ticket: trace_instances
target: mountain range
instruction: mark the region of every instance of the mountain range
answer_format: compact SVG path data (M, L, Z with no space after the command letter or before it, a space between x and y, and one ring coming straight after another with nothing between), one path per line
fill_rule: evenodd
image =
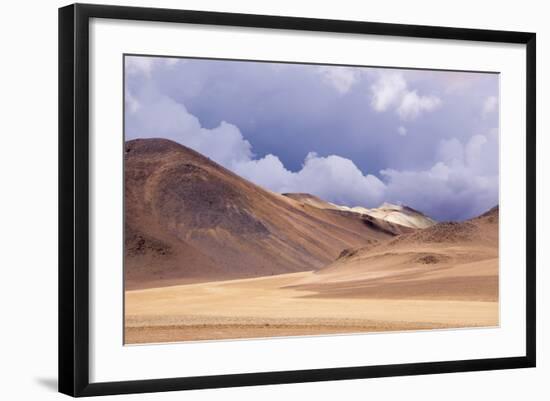
M127 289L143 288L195 282L275 275L303 271L330 270L330 266L342 264L342 254L348 252L346 260L350 264L367 249L381 249L412 241L423 244L426 236L444 236L474 223L467 222L449 226L435 221L410 207L385 203L378 208L350 207L337 205L305 193L275 193L253 184L187 147L165 139L136 139L125 143L125 283Z

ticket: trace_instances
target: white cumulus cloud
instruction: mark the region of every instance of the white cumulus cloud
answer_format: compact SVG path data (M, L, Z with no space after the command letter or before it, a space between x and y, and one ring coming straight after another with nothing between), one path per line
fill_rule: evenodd
M138 111L140 107L138 100L134 97L130 91L126 89L125 92L125 96L124 101L125 99L125 105L127 109L130 113L134 113Z
M485 117L492 113L496 111L498 107L498 98L495 96L488 96L484 101L482 108L482 116Z
M415 119L423 113L432 111L438 108L442 104L441 99L433 95L419 95L417 91L409 89L407 82L401 72L381 72L376 80L371 86L371 105L375 111L384 112L390 109L394 109L400 118L405 121Z
M473 135L465 144L455 138L442 140L439 145L438 156L440 160L431 167L425 170L403 170L385 169L380 172L386 184L386 199L395 202L401 202L428 213L436 219L445 216L458 220L478 215L498 204L498 146L484 135Z
M416 91L409 91L403 96L397 110L398 114L402 120L409 120L417 118L421 113L433 111L440 106L441 100L435 96L419 96Z
M379 205L384 199L385 184L374 175L364 175L356 165L349 159L334 155L322 157L311 151L305 158L302 168L296 172L288 171L278 157L270 154L259 160L252 160L234 165L233 170L238 174L258 184L275 192L283 193L288 192L305 192L313 194L331 202L353 206L360 205L371 207Z
M179 63L185 62L185 60L180 59L172 57L158 57L132 56L125 56L125 70L128 75L137 75L141 74L147 77L147 78L151 77L152 72L155 66L160 65L166 66L168 68L173 68Z
M320 66L317 70L321 76L323 81L327 84L331 86L335 89L341 94L347 93L358 80L360 73L356 68L352 68L339 66Z
M155 59L150 57L126 56L125 59L125 72L129 75L135 75L142 74L148 77L150 77L153 67Z
M374 109L379 112L384 112L391 106L396 104L403 96L406 92L407 84L402 74L396 72L380 73L378 78L371 86L371 92L372 96L371 100L371 104Z
M150 87L145 87L137 94L127 91L127 96L140 106L137 110L128 110L126 121L126 134L129 139L138 137L153 138L166 138L185 145L207 156L226 167L230 167L234 163L248 160L253 156L250 143L244 138L239 128L223 120L217 127L210 129L202 127L200 121L186 109L184 105L175 101L168 96L162 95Z
M186 109L183 105L149 87L136 94L127 91L127 95L141 106L137 109L129 109L127 115L126 130L127 140L138 137L170 139L193 149L201 153L243 177L274 192L309 192L326 200L351 206L360 205L372 207L381 203L384 198L385 184L374 175L364 175L358 167L349 159L335 155L322 157L312 152L306 156L302 168L296 172L288 170L277 156L270 154L260 159L255 159L251 144L245 139L237 126L223 121L217 127L210 129L202 127L200 121Z

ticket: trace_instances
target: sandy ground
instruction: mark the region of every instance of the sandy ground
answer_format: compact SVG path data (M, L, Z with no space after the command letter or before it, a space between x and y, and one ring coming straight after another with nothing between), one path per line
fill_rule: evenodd
M437 269L411 270L403 272L351 280L333 274L326 277L319 273L305 272L250 279L212 282L130 291L126 292L126 324L125 340L126 344L222 339L385 331L498 326L498 267L497 258L458 266L441 266Z

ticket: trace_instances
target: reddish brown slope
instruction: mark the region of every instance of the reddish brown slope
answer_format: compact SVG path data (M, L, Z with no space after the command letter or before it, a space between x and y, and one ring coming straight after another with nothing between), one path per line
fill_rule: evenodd
M386 240L403 231L402 227L367 216L335 210L323 210L265 190L243 179L196 152L168 140L156 139L141 139L127 142L125 146L125 219L126 244L125 275L127 288L138 288L167 285L184 282L259 276L317 269L334 260L343 249Z

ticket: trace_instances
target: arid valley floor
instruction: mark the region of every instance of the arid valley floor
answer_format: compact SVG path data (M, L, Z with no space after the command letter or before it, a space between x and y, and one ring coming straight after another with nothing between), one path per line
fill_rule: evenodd
M170 141L146 139L127 142L125 160L126 181L125 274L125 340L127 344L364 332L495 326L499 324L498 245L498 206L468 221L437 223L411 208L386 204L374 209L341 207L307 194L278 194L267 191L241 178L197 153Z

